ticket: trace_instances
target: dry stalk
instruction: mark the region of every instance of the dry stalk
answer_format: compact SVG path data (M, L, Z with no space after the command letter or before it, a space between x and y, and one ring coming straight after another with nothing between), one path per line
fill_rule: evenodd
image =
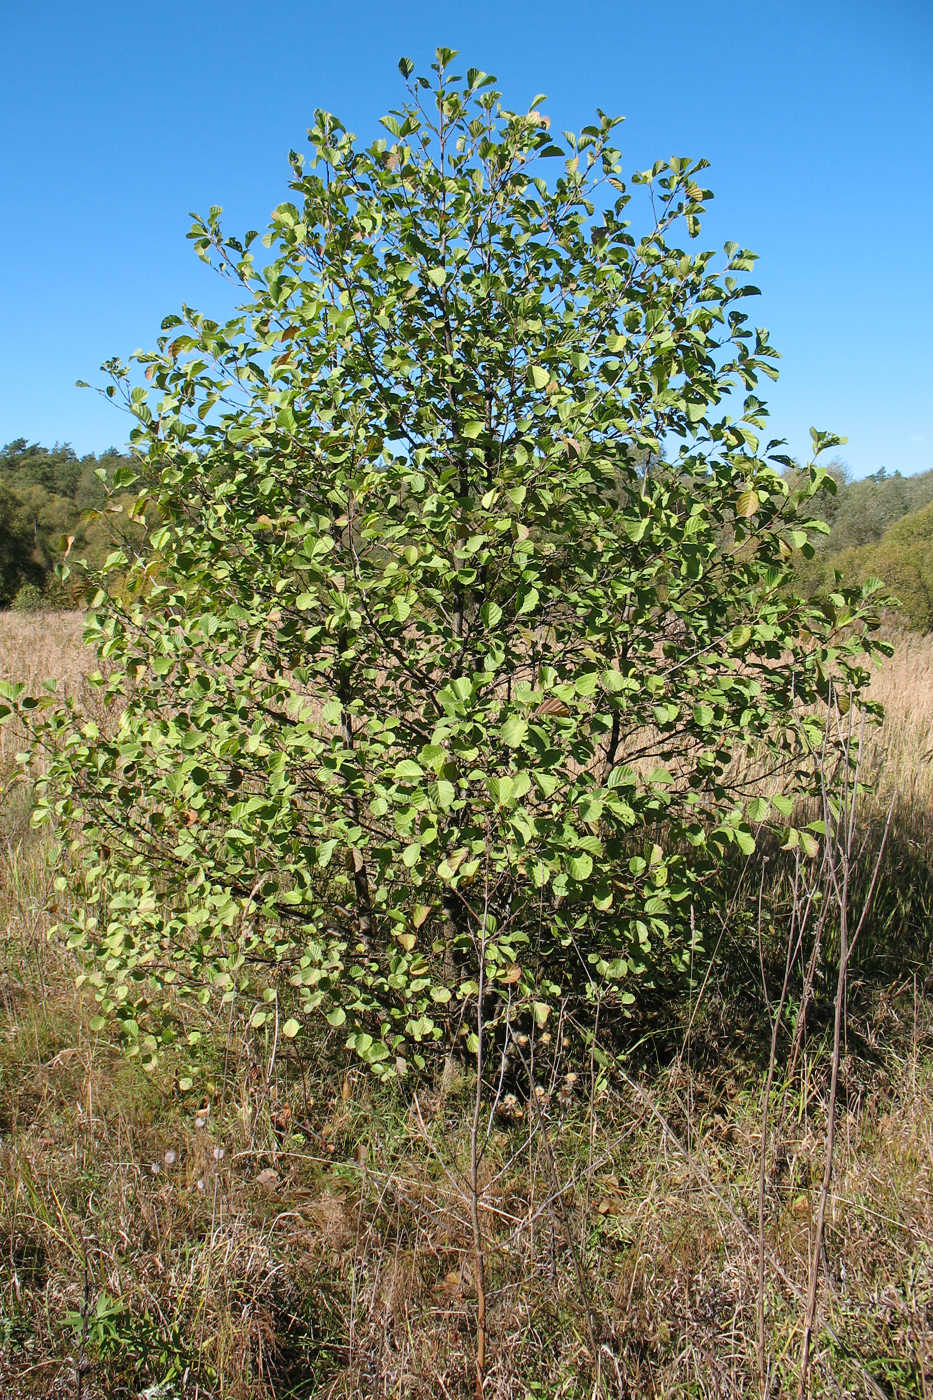
M864 736L864 731L859 737L853 770L847 777L845 801L837 818L825 781L823 785L823 806L826 829L827 871L835 898L839 922L837 974L834 1002L831 1074L826 1116L822 1175L809 1261L808 1282L800 1360L798 1400L806 1400L813 1333L815 1322L821 1261L825 1261L825 1217L833 1179L839 1075L845 1026L848 975L852 952L866 921L877 884L894 808L891 801L868 888L857 926L850 936L849 915L849 891L856 832L856 810ZM851 743L851 733L845 737Z

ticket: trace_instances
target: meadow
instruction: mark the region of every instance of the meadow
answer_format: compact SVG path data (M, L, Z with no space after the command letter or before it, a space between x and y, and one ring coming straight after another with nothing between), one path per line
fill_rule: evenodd
M561 1057L559 1026L539 1049L527 1093L506 1084L481 1103L469 1068L450 1061L443 1076L381 1086L322 1030L285 1040L274 1020L253 1031L236 1013L203 1044L203 1079L191 1090L171 1055L147 1073L95 1022L93 1000L76 988L73 956L54 938L56 857L49 836L29 829L29 793L11 782L20 736L0 729L4 793L0 845L0 1382L3 1396L117 1400L297 1400L301 1397L497 1397L520 1400L596 1397L933 1397L933 644L901 633L871 692L886 708L884 725L853 733L868 791L854 796L841 841L816 857L768 848L730 873L717 920L685 985L644 1001L623 1051L569 1066ZM0 676L37 686L50 675L82 705L100 704L84 677L97 659L82 649L78 614L0 615Z

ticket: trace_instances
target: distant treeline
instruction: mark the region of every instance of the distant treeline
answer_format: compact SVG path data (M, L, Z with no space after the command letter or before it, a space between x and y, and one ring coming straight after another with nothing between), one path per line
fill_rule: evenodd
M92 569L99 566L113 547L113 517L99 514L108 502L108 487L116 470L130 460L115 449L79 457L68 444L46 448L19 438L0 449L0 607L14 605L25 608L47 605L68 605L78 601L80 583L64 588L55 577L55 567L61 562L71 539L70 551L75 559L85 559Z
M860 583L877 576L898 599L900 612L912 627L925 632L933 630L933 470L909 477L888 473L883 469L859 481L849 481L842 467L832 469L838 485L836 496L822 495L820 513L829 527L829 533L818 540L814 559L798 558L798 581L809 593L831 586L837 571L845 583Z

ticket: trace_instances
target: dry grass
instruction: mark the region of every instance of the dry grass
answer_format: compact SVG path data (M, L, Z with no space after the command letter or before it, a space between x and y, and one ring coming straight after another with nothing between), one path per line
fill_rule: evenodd
M342 1070L334 1041L282 1043L235 1023L203 1051L203 1098L180 1090L171 1059L151 1078L90 1027L91 1009L75 988L68 954L47 941L51 885L47 848L8 811L0 842L0 1391L8 1399L128 1400L162 1381L164 1400L335 1400L473 1396L476 1301L469 1179L471 1078L464 1070L419 1091L384 1089ZM740 961L758 949L730 924L721 953L726 962L698 999L664 1008L655 1050L569 1081L553 1061L530 1101L504 1099L488 1122L477 1207L486 1257L489 1337L485 1400L794 1396L812 1235L824 1159L829 1077L827 1022L819 996L798 1058L775 1066L762 1201L758 1200L769 1010ZM810 1386L812 1396L933 1397L933 989L920 951L930 943L932 648L905 637L875 685L889 718L871 746L882 792L899 789L911 807L896 831L873 937L891 936L897 958L852 986ZM86 662L76 654L76 617L19 618L0 616L0 674L31 679L55 673L79 696ZM759 1310L763 1306L764 1386Z
M42 1003L25 993L8 1016L1 1069L7 1114L0 1165L5 1190L0 1216L0 1323L7 1331L0 1377L8 1396L75 1396L105 1400L168 1377L185 1398L469 1396L475 1303L470 1247L465 1087L456 1083L418 1105L320 1079L308 1093L309 1064L270 1062L261 1045L236 1041L228 1091L206 1106L144 1077L90 1030L66 975L45 957ZM491 1397L756 1396L756 1233L757 1079L733 1064L712 1075L679 1063L636 1082L547 1099L538 1131L526 1132L531 1114L496 1121L485 1166L482 1199L489 1290L490 1361L484 1393ZM856 1085L841 1122L844 1145L831 1199L826 1297L813 1373L813 1395L867 1395L864 1371L889 1395L925 1397L932 1379L933 1071L928 1009L918 1002L916 1022L886 1027L899 1048ZM781 1152L769 1179L767 1334L774 1394L791 1394L825 1112L825 1082L814 1063L806 1087L797 1087ZM110 1335L93 1320L100 1299L118 1308Z
M28 689L38 690L45 680L54 679L61 690L69 694L79 693L85 676L99 664L94 652L82 645L83 614L79 612L44 612L17 614L11 611L0 612L0 679L25 683Z
M100 667L96 654L82 644L83 614L75 611L59 612L48 611L20 614L4 610L0 615L0 681L24 684L29 693L40 694L45 683L54 681L60 694L69 697L93 711L97 700L87 683L87 676ZM7 773L18 749L22 747L23 735L17 726L0 726L0 773Z
M879 667L870 690L871 697L881 702L885 709L885 723L872 744L871 759L881 792L897 793L906 801L929 813L933 810L933 639L909 633L895 635L895 655Z

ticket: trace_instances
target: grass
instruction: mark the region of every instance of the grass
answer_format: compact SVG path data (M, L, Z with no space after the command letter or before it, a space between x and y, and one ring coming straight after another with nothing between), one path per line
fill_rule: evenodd
M91 1024L93 1009L75 988L69 953L48 939L53 874L49 845L29 831L24 803L6 804L0 847L0 1394L85 1400L276 1400L474 1396L480 1283L488 1332L482 1395L504 1400L796 1396L831 1104L836 1143L825 1208L808 1391L811 1396L933 1397L933 993L929 957L933 909L933 647L904 637L874 685L889 710L884 728L865 741L877 791L862 804L849 872L853 918L865 903L892 796L896 798L878 884L851 968L837 1086L832 1076L834 925L802 920L805 886L817 873L788 854L770 853L764 917L738 880L711 958L691 987L635 1027L627 1057L571 1067L561 1061L558 1033L542 1053L531 1096L499 1094L471 1134L475 1082L464 1067L422 1086L381 1087L342 1063L336 1039L284 1041L234 1020L205 1046L200 1090L183 1092L170 1057L149 1076ZM81 699L84 664L73 616L0 617L0 675L30 680L54 673ZM795 969L771 1054L787 933L795 919L819 945L811 984ZM753 891L762 887L759 867L744 876Z

